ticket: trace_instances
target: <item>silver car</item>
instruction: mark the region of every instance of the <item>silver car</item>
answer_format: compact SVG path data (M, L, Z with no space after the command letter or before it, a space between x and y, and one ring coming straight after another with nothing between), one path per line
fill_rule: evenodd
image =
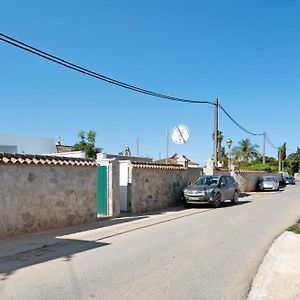
M279 190L279 182L275 176L263 176L260 180L259 185L259 189L262 191L266 190L277 191Z
M221 176L204 176L199 178L192 184L186 187L183 191L183 197L184 205L188 208L191 204L210 203L215 207L219 207L224 200L231 200L233 204L238 204L239 193L240 193L238 185L232 176L223 175Z

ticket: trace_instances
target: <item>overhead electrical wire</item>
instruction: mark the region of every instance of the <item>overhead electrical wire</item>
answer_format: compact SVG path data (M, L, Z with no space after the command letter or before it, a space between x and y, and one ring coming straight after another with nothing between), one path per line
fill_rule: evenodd
M267 133L265 133L265 136L266 140L271 147L278 150L280 147L276 147L272 142L269 137Z
M0 33L0 40L14 46L31 53L43 58L47 60L81 73L120 87L144 94L154 97L172 101L194 104L201 104L216 105L215 103L210 101L206 101L194 100L176 97L144 89L127 83L116 80L112 78L85 68L67 61L58 57L36 48L25 43L8 36ZM278 149L271 141L266 133L255 133L250 131L246 129L235 120L224 108L219 102L218 106L233 123L242 130L247 133L254 136L261 136L265 135L267 141L272 148Z
M38 49L27 44L10 37L1 33L0 34L0 40L1 40L14 46L53 62L82 73L87 75L118 86L127 89L155 97L169 100L174 101L195 104L207 104L214 105L214 103L209 101L204 101L185 99L168 95L163 94L140 88L136 86L122 82L101 74L95 72L69 62L65 60Z
M221 104L218 105L219 107L227 116L235 125L245 132L251 135L256 136L262 136L265 134L263 133L254 133L246 129L241 125L234 119L231 116L222 106Z

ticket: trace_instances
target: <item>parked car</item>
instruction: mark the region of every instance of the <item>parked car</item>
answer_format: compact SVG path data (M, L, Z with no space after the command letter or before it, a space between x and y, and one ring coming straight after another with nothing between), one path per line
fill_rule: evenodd
M200 177L192 184L186 187L183 191L183 196L184 204L187 208L192 204L208 203L212 205L217 208L226 200L231 200L233 204L238 204L239 195L240 191L238 185L232 176L223 175L221 176L204 176Z
M293 176L289 176L288 178L287 176L285 180L286 184L290 184L295 185L295 180Z
M263 191L265 190L269 190L278 191L279 189L279 182L275 176L264 176L260 179L259 186L259 190Z

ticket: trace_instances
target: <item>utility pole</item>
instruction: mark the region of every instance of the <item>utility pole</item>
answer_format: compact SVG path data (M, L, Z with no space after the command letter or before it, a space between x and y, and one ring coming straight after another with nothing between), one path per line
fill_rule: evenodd
M281 148L280 146L278 153L278 157L279 155L278 160L278 170L280 173L281 169Z
M138 158L139 156L139 138L137 138L136 143L136 148L137 146L136 150L137 148L136 153L138 154L136 154Z
M266 138L266 134L264 131L263 136L263 164L265 164L265 144Z
M218 168L218 107L218 99L217 97L215 101L214 114L214 171L217 166Z
M166 164L168 164L169 149L169 133L167 130L166 137Z

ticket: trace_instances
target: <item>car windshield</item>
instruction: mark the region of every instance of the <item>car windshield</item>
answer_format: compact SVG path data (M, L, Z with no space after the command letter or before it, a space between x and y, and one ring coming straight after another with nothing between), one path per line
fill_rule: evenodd
M219 177L213 176L204 176L206 177L201 177L194 182L194 185L205 185L207 186L213 184L217 184L219 180Z
M263 181L268 181L266 182L275 181L275 178L273 177L263 177Z

